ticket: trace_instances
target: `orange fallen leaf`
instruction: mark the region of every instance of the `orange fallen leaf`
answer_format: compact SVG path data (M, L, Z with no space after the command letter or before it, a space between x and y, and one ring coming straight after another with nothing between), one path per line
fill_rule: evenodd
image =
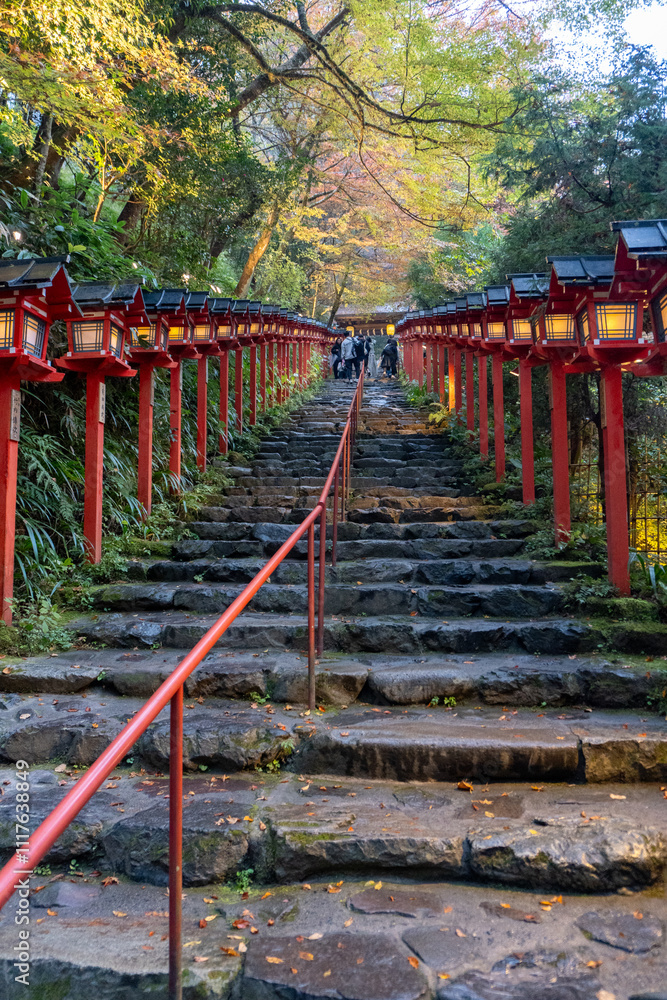
M271 896L273 894L269 891L268 891L261 896L261 900L266 899L266 898Z
M639 911L634 911L633 914L634 918L639 920L643 919L643 915L644 914Z
M455 932L457 937L461 938L465 938L467 936L463 931L458 928L456 928Z
M457 786L459 790L463 790L468 791L472 793L474 789L472 784L466 781L462 780L463 781L459 781Z
M115 916L119 917L123 917L127 916L127 913L121 911L117 911L115 910L113 911L112 911ZM49 912L51 911L46 911Z
M47 914L50 916L56 916L58 913L59 912L51 909L47 909ZM124 915L126 914L121 914Z
M587 967L592 968L598 968L602 965L602 961L600 960L592 960L586 963Z
M446 906L443 911L444 913L448 913L452 912L452 906Z
M314 957L312 953L299 951L299 957L307 961L313 961Z
M412 956L409 956L408 959L409 964L414 968L418 968L419 967L419 963L418 959Z
M266 961L271 964L283 964L283 959L273 956L266 956Z
M450 975L445 973L439 973L438 976L439 979L446 980L450 978Z
M220 946L220 950L225 954L232 957L239 957L239 952L235 949L231 947Z
M355 918L350 918L344 922L344 926L346 927L348 927L353 923L353 919Z
M194 961L198 963L202 963L207 961L209 960L207 956L203 956L197 955L198 956L194 956Z

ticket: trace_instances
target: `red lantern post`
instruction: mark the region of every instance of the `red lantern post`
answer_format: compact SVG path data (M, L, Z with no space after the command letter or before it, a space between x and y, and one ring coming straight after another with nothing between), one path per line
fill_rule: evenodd
M506 356L519 361L519 385L520 405L523 503L531 506L535 501L534 446L532 399L532 369L544 361L533 354L533 327L530 317L546 298L549 285L549 275L544 273L518 273L507 275L510 284L510 298L508 311Z
M192 344L198 353L197 370L197 464L200 471L205 471L207 462L208 378L208 359L221 354L217 341L215 325L209 309L208 292L189 292L186 297L185 304L187 320L190 326Z
M492 375L494 418L494 448L496 481L500 482L505 474L504 406L503 371L503 359L506 340L506 319L509 301L509 285L497 285L486 287L486 308L483 321L484 346L492 356Z
M46 354L50 324L57 319L67 319L80 313L73 300L67 273L63 266L68 257L53 258L0 260L0 619L11 625L14 569L16 517L18 447L20 432L21 402L20 381L60 382L64 376L53 370Z
M74 292L74 298L82 313L81 318L67 320L69 352L55 361L59 367L78 372L86 377L86 426L85 459L84 516L83 530L87 561L96 564L101 560L102 549L103 464L104 430L106 411L106 376L131 377L136 374L125 359L125 346L129 331L125 316L125 308L138 308L140 318L144 310L136 303L137 285L119 286L118 290L112 285L100 283L89 283L78 286Z
M229 352L235 346L234 331L234 321L232 315L233 300L229 298L215 298L208 301L209 313L213 321L215 336L220 354L220 392L219 415L219 450L222 455L227 454L229 447Z

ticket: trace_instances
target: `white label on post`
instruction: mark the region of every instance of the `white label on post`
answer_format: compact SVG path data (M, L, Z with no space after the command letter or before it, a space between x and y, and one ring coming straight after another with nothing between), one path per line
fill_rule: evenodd
M21 403L21 391L15 389L11 391L11 401L10 430L9 437L11 441L19 442L20 433Z
M204 370L205 372L205 381L207 385L208 383L208 374L209 376L208 367L208 356L205 360Z
M155 382L154 373L151 369L150 378L150 405L154 407L155 395Z
M106 407L106 387L105 383L100 383L99 404L99 423L105 423Z
M183 386L183 363L179 361L179 372L180 384L179 382L180 389L182 392Z

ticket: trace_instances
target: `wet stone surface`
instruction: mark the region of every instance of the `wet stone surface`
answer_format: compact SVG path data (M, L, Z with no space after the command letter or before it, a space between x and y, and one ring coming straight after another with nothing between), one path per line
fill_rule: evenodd
M638 910L633 913L613 913L601 914L594 911L584 914L577 922L577 926L585 936L628 952L643 953L663 946L664 926L662 921L650 914Z

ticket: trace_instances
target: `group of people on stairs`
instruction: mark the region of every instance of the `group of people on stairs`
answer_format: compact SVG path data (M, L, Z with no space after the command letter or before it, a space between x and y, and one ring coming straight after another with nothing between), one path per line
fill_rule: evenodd
M346 337L341 341L339 337L332 346L329 361L329 365L336 379L343 378L350 382L359 380L362 363L369 377L374 378L378 377L378 366L373 341L370 336L363 338L351 328L346 331ZM382 352L380 362L380 368L388 378L393 378L397 375L398 349L395 340L389 338Z

